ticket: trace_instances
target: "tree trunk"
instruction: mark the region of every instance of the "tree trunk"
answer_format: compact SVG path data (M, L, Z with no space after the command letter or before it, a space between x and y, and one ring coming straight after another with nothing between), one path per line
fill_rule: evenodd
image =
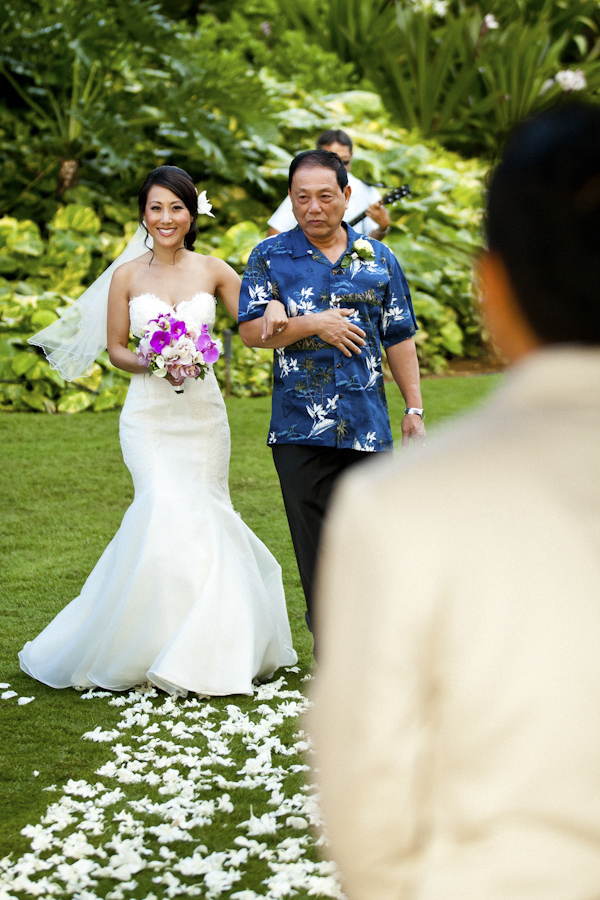
M57 188L56 194L60 199L67 190L75 185L78 179L79 160L75 159L68 159L62 158L58 175Z

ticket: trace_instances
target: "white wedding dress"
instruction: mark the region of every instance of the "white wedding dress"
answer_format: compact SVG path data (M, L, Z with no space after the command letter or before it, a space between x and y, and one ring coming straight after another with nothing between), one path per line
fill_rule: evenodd
M65 607L37 638L27 643L19 655L22 670L38 680L56 688L97 686L121 691L149 682L170 693L184 695L188 690L203 695L252 694L254 682L266 679L280 666L292 665L298 660L292 645L279 564L233 509L228 491L229 429L224 403L212 368L203 380L186 380L181 395L164 378L134 374L120 419L120 437L124 460L134 480L135 496L118 531L86 581L79 596ZM214 325L216 299L210 294L200 293L176 307L177 317L190 325ZM130 300L131 331L138 336L151 318L171 307L150 293Z

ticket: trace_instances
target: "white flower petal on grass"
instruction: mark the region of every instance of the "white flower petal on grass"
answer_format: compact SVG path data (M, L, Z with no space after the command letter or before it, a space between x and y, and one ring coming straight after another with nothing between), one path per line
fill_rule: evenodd
M176 841L192 841L193 839L187 832L178 827L164 823L157 826L152 826L147 829L148 832L155 835L159 843L172 843Z
M70 778L63 788L65 794L92 798L97 796L99 792L97 788L90 785L84 780L76 781Z
M286 826L296 829L307 829L309 825L308 821L304 818L299 816L288 816L285 821Z
M101 726L97 726L93 731L84 733L82 736L83 739L98 742L112 742L120 737L120 732L115 729L108 731L103 731Z
M29 697L25 696L20 696L17 702L19 706L23 706L28 704L35 700L34 696Z
M6 690L0 695L0 699L6 700L11 699L16 696L17 696L17 692L13 690Z
M2 690L10 687L10 683L0 682L0 690Z
M264 813L262 816L258 817L251 813L249 819L243 822L238 824L237 828L245 828L248 834L254 836L258 836L266 834L274 834L280 826L273 813Z
M9 890L20 877L22 889L34 896L75 893L78 900L97 900L92 891L98 878L109 877L120 884L104 896L109 900L126 900L138 886L134 877L144 869L160 888L156 893L163 897L196 896L214 900L224 894L243 900L303 895L341 897L336 872L306 858L309 851L322 842L308 828L319 826L321 815L312 785L304 785L289 796L286 779L305 769L301 755L311 748L302 728L286 738L280 730L290 718L298 719L309 705L300 690L289 690L284 676L258 687L252 702L231 702L218 708L198 699L163 698L153 689L110 698L108 705L119 708L121 721L110 732L99 726L85 738L111 744L112 758L98 768L96 775L108 783L70 779L57 802L48 807L43 825L27 826L33 852L16 861L6 861ZM243 828L246 834L233 839L234 848L208 854L206 846L197 844L204 827L227 825L239 805L232 791L255 791L249 818L235 827ZM259 865L269 869L261 894L244 888L245 869ZM140 795L140 785L153 785L152 797ZM89 691L82 699L93 699L103 692ZM51 874L58 882L48 879L47 890L41 880ZM95 848L91 841L92 835L100 837ZM223 774L226 769L234 769L229 779ZM123 785L111 791L110 782ZM136 785L136 794L129 787L130 781ZM154 893L145 900L157 900ZM232 895L236 883L240 889Z

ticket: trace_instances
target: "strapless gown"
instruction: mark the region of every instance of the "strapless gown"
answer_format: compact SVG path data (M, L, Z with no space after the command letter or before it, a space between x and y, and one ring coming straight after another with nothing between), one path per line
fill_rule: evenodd
M188 690L203 695L252 694L254 683L268 678L279 666L292 665L298 660L293 648L279 564L233 509L228 490L230 439L225 406L212 369L203 380L186 380L183 393L178 395L166 380L145 374L133 375L120 419L120 438L124 460L133 478L135 495L118 531L86 581L79 596L67 605L33 642L28 642L19 655L22 670L38 680L56 688L97 686L121 691L149 682L170 693L184 695ZM216 299L210 294L200 293L176 307L177 317L190 325L214 325ZM170 307L151 293L130 300L131 331L139 336L147 321Z

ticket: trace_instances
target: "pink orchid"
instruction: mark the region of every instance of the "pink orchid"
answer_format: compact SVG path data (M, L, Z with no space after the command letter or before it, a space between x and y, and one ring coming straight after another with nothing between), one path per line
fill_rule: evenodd
M201 352L207 364L212 365L218 359L219 351L217 344L212 339L208 331L207 325L203 324L201 333L196 342L196 349Z
M150 347L155 353L160 354L163 349L170 341L170 334L162 330L158 330L150 337Z
M171 329L170 327L171 337L177 339L186 334L186 323L182 320L175 320L171 322Z

